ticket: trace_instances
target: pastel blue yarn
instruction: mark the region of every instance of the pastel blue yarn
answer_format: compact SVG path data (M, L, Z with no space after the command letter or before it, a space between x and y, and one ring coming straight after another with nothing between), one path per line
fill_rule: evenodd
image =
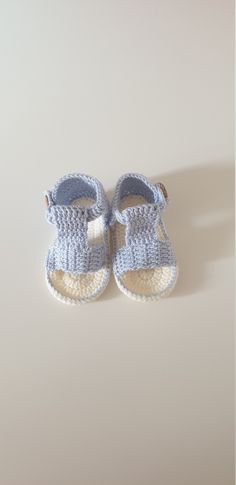
M124 272L140 269L145 269L176 265L176 258L162 219L161 215L167 204L163 193L159 185L151 184L144 176L137 174L126 174L120 178L117 184L112 204L112 214L111 223L113 227L113 271L118 278ZM146 203L136 206L127 208L120 212L119 207L122 198L129 195L141 196L145 198ZM117 221L125 226L125 244L122 248L117 248L116 227L115 221ZM163 234L164 240L157 239L157 226L159 223Z
M96 272L109 262L109 216L110 212L109 205L105 192L100 182L94 178L81 174L72 174L61 178L51 191L45 192L48 202L48 208L46 212L46 217L48 222L55 225L57 229L57 236L54 242L49 249L46 261L46 267L47 271L63 270L65 272L78 273ZM94 220L102 215L104 227L104 244L90 245L87 236L88 222ZM88 208L73 205L73 201L82 197L89 198L96 200L94 204Z

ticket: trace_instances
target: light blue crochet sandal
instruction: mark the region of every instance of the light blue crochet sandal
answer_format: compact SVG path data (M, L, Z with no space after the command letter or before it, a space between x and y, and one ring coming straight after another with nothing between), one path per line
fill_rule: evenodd
M100 182L94 178L80 174L72 174L61 178L51 191L45 193L47 204L46 218L49 223L56 225L57 231L56 239L49 249L46 261L46 279L49 289L56 298L65 303L74 304L89 302L97 298L104 290L109 280L110 273L109 224L109 204L103 188Z
M119 289L128 296L138 301L145 301L156 300L169 294L174 287L177 277L177 265L175 255L166 231L162 218L162 212L167 204L167 192L162 184L153 185L144 176L137 174L126 174L119 179L115 192L112 205L112 217L111 221L113 232L113 271Z

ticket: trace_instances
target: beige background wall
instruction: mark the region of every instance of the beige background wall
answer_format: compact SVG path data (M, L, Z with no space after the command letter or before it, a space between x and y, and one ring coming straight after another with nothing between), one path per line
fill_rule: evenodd
M1 228L0 409L0 485L233 485L233 294L233 2L229 0L41 0L1 0L0 5L0 53L1 65L0 92ZM180 267L179 281L172 297L153 304L137 304L121 295L113 282L98 302L79 308L63 306L49 294L44 282L44 257L54 232L44 221L43 191L51 187L60 176L77 170L98 177L111 195L118 177L129 170L139 172L166 184L173 204L166 214L166 222L177 251Z

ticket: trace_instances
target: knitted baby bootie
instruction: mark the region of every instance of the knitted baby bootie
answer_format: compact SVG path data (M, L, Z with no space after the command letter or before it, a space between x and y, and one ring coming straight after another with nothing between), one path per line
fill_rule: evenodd
M174 287L177 277L177 265L175 255L166 231L162 218L162 212L167 203L167 192L162 184L153 185L144 176L136 174L126 174L119 179L115 192L112 205L112 218L111 222L113 235L113 268L115 279L120 290L128 296L138 301L145 301L156 300L169 294Z
M80 174L72 174L64 177L59 180L51 191L45 193L47 205L46 217L48 222L55 225L57 229L57 237L49 249L46 261L46 278L49 289L56 298L65 303L74 304L89 302L97 298L104 290L109 280L110 273L109 224L109 204L103 188L100 182L94 178Z

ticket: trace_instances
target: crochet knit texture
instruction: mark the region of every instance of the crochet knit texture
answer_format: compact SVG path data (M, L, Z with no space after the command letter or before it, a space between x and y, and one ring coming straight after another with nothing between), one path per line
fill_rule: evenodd
M46 192L48 204L46 216L48 222L55 225L57 229L57 237L49 249L46 261L46 277L49 288L56 297L66 303L82 303L97 298L104 289L108 282L110 273L109 262L110 257L109 250L109 205L103 188L99 181L86 175L78 174L63 176L51 191Z
M160 184L152 185L144 176L137 174L126 174L118 181L112 205L112 219L114 252L113 257L113 271L119 288L128 296L134 299L142 301L155 300L170 293L176 281L177 275L177 267L176 258L162 218L162 213L168 203Z

